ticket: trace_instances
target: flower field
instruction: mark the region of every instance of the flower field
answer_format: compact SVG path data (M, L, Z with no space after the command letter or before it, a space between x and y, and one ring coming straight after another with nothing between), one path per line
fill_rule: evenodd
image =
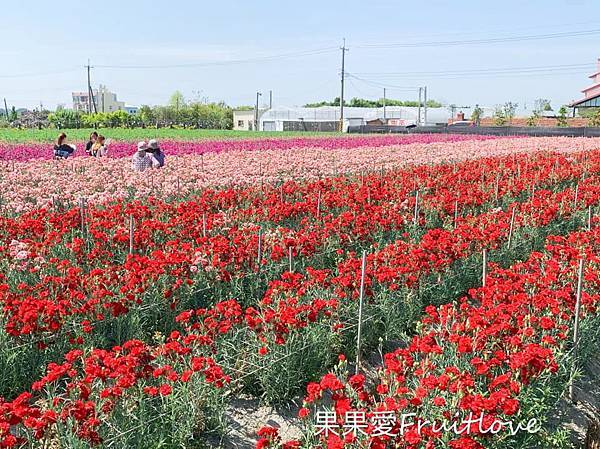
M278 406L304 395L299 417L303 430L299 438L287 439L267 423L257 430L257 448L445 448L558 447L559 437L545 426L554 403L567 389L575 362L598 350L600 234L596 214L600 200L600 140L566 138L505 138L409 135L187 142L165 142L166 168L135 174L128 167L132 143L116 143L109 159L77 157L63 161L47 160L45 148L36 144L0 144L2 203L0 228L0 447L212 448L206 437L227 434L225 412L233 398L245 396ZM538 420L542 431L489 434L476 425L459 435L434 429L433 423L472 412L488 427L497 419ZM389 416L407 412L422 420L405 426ZM317 425L324 411L335 414L326 433ZM343 418L362 417L364 424L347 431ZM581 338L572 346L576 311ZM378 420L386 412L386 433ZM380 363L367 362L378 354Z

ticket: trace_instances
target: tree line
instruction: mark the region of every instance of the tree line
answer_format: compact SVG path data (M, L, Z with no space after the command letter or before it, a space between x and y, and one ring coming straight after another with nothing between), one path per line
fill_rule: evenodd
M51 124L58 128L74 128L83 127L88 128L111 127L171 127L213 129L231 129L233 125L233 109L223 102L186 101L182 94L177 91L172 95L168 105L151 106L145 105L141 106L136 114L131 114L121 110L108 113L97 112L93 113L83 113L76 111L63 109L49 115L48 119Z
M344 106L351 107L381 108L385 105L388 106L418 107L419 102L415 100L406 100L384 99L382 98L375 100L366 99L354 97L348 101L344 100ZM308 103L303 106L309 108L328 106L340 106L340 97L336 97L331 101L324 101L313 103ZM442 104L434 100L428 100L426 103L428 108L438 108L442 107ZM423 101L421 105L425 104Z
M122 127L126 128L149 127L172 127L206 129L233 129L233 109L224 102L192 101L186 101L182 94L178 91L172 95L168 104L155 106L144 105L140 107L137 113L131 114L122 110L111 112L95 112L91 113L58 107L54 113L46 110L40 111L30 111L18 115L14 109L9 112L9 120L2 120L5 126L22 127L35 127L39 128L51 126L60 129Z

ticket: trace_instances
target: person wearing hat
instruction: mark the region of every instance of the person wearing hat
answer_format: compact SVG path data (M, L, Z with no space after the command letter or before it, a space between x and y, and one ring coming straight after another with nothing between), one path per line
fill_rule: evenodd
M141 172L151 168L158 167L158 161L152 157L152 155L147 153L148 147L146 141L142 141L137 144L137 150L132 159L132 169L135 171Z
M159 165L157 166L162 167L163 167L165 163L165 156L164 152L160 149L158 142L156 139L151 139L148 143L148 147L147 152L151 154L153 158L157 161Z

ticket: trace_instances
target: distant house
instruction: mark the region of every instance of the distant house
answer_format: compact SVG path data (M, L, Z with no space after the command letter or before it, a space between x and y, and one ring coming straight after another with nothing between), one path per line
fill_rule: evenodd
M233 130L248 131L254 130L255 113L255 109L242 109L238 110L233 110ZM259 120L264 111L265 110L259 110Z
M108 90L107 86L100 85L98 89L92 89L93 99L90 101L88 92L72 92L73 106L74 110L88 113L91 112L103 112L107 113L122 110L126 110L125 103L126 102L118 101L116 94ZM91 111L89 110L91 104Z
M576 109L581 108L600 107L600 57L598 61L597 71L589 76L593 81L593 84L589 86L582 90L583 95L584 93L584 98L574 102L569 105L571 107L575 110Z
M135 115L139 113L139 108L135 106L125 106L124 109L127 113L131 115Z

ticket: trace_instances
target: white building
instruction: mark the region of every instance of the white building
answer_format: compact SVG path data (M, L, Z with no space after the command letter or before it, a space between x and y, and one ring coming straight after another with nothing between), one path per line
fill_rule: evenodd
M233 130L248 131L254 130L255 114L255 109L245 109L241 110L233 110ZM258 113L259 115L259 121L261 116L265 113L266 109L259 109Z
M137 114L137 108L131 107L125 108L125 102L118 101L116 94L108 90L106 86L100 85L98 89L92 89L93 95L92 111L88 110L90 105L88 92L73 92L72 94L74 110L88 113L91 112L103 112L108 113L120 110L136 110L135 112L127 112Z
M301 107L293 108L279 107L267 110L261 113L259 118L260 130L265 131L335 131L339 130L340 108L332 106L325 106L316 108L305 108ZM413 107L390 106L385 109L385 120L383 108L344 107L344 132L351 126L357 126L375 122L384 123L394 126L408 126L417 124L419 108ZM421 125L446 125L451 117L451 111L446 108L427 108L427 119L422 121ZM424 117L424 108L421 108L421 117ZM254 121L254 111L249 111L251 115ZM234 115L234 130L236 124Z

